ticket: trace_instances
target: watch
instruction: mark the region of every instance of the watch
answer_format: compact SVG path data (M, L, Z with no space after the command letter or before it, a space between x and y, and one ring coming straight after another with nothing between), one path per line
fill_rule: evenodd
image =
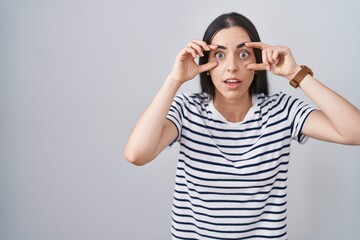
M311 74L309 75L313 76L313 73L311 69L305 65L301 65L301 70L297 73L293 79L291 79L289 83L292 87L297 88L302 80L304 79L307 74Z

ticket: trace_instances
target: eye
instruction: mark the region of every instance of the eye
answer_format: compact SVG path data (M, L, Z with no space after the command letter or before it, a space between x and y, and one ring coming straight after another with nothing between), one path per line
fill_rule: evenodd
M242 59L244 59L248 58L249 54L247 51L242 51L239 53L239 57Z
M224 58L225 54L224 56L224 53L220 52L216 52L215 55L215 56L217 59L221 59Z

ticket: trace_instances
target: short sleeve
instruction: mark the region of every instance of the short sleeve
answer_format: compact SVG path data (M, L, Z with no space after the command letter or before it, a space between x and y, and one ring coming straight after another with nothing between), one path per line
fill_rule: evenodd
M315 110L314 108L296 98L290 97L289 118L289 119L291 123L291 138L295 140L302 144L305 143L308 139L309 138L302 133L302 129L304 125L307 118L311 112Z
M176 141L180 141L181 135L182 124L183 120L184 112L183 106L184 108L184 97L182 94L178 94L180 95L175 96L171 105L168 113L166 118L172 122L175 126L178 132L178 135L174 142Z

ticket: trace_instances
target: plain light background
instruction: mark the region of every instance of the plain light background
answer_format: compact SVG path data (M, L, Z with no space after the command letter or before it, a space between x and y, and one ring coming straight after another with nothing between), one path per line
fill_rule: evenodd
M154 161L143 167L135 167L124 160L123 151L127 138L137 119L160 87L170 70L176 55L191 39L201 38L209 22L222 13L236 11L248 16L257 27L263 41L269 44L278 44L290 46L298 63L310 65L318 79L359 107L360 1L310 1L219 1L189 0L175 1L47 0L0 0L0 104L1 108L0 129L0 240L47 240L104 239L108 240L131 239L170 239L171 211L178 145L166 150ZM293 143L288 185L288 239L360 239L360 147L339 145L310 140L304 145ZM285 80L269 74L273 91L283 91L310 102L301 91L292 89ZM197 78L182 87L180 91L195 92L199 90Z

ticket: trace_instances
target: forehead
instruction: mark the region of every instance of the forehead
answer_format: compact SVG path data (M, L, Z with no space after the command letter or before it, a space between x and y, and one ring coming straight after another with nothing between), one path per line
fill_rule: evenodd
M243 28L235 26L236 27L232 27L225 29L220 30L219 32L215 34L211 42L211 44L217 45L221 45L231 47L238 45L239 43L246 42L251 42L250 38L248 34Z

